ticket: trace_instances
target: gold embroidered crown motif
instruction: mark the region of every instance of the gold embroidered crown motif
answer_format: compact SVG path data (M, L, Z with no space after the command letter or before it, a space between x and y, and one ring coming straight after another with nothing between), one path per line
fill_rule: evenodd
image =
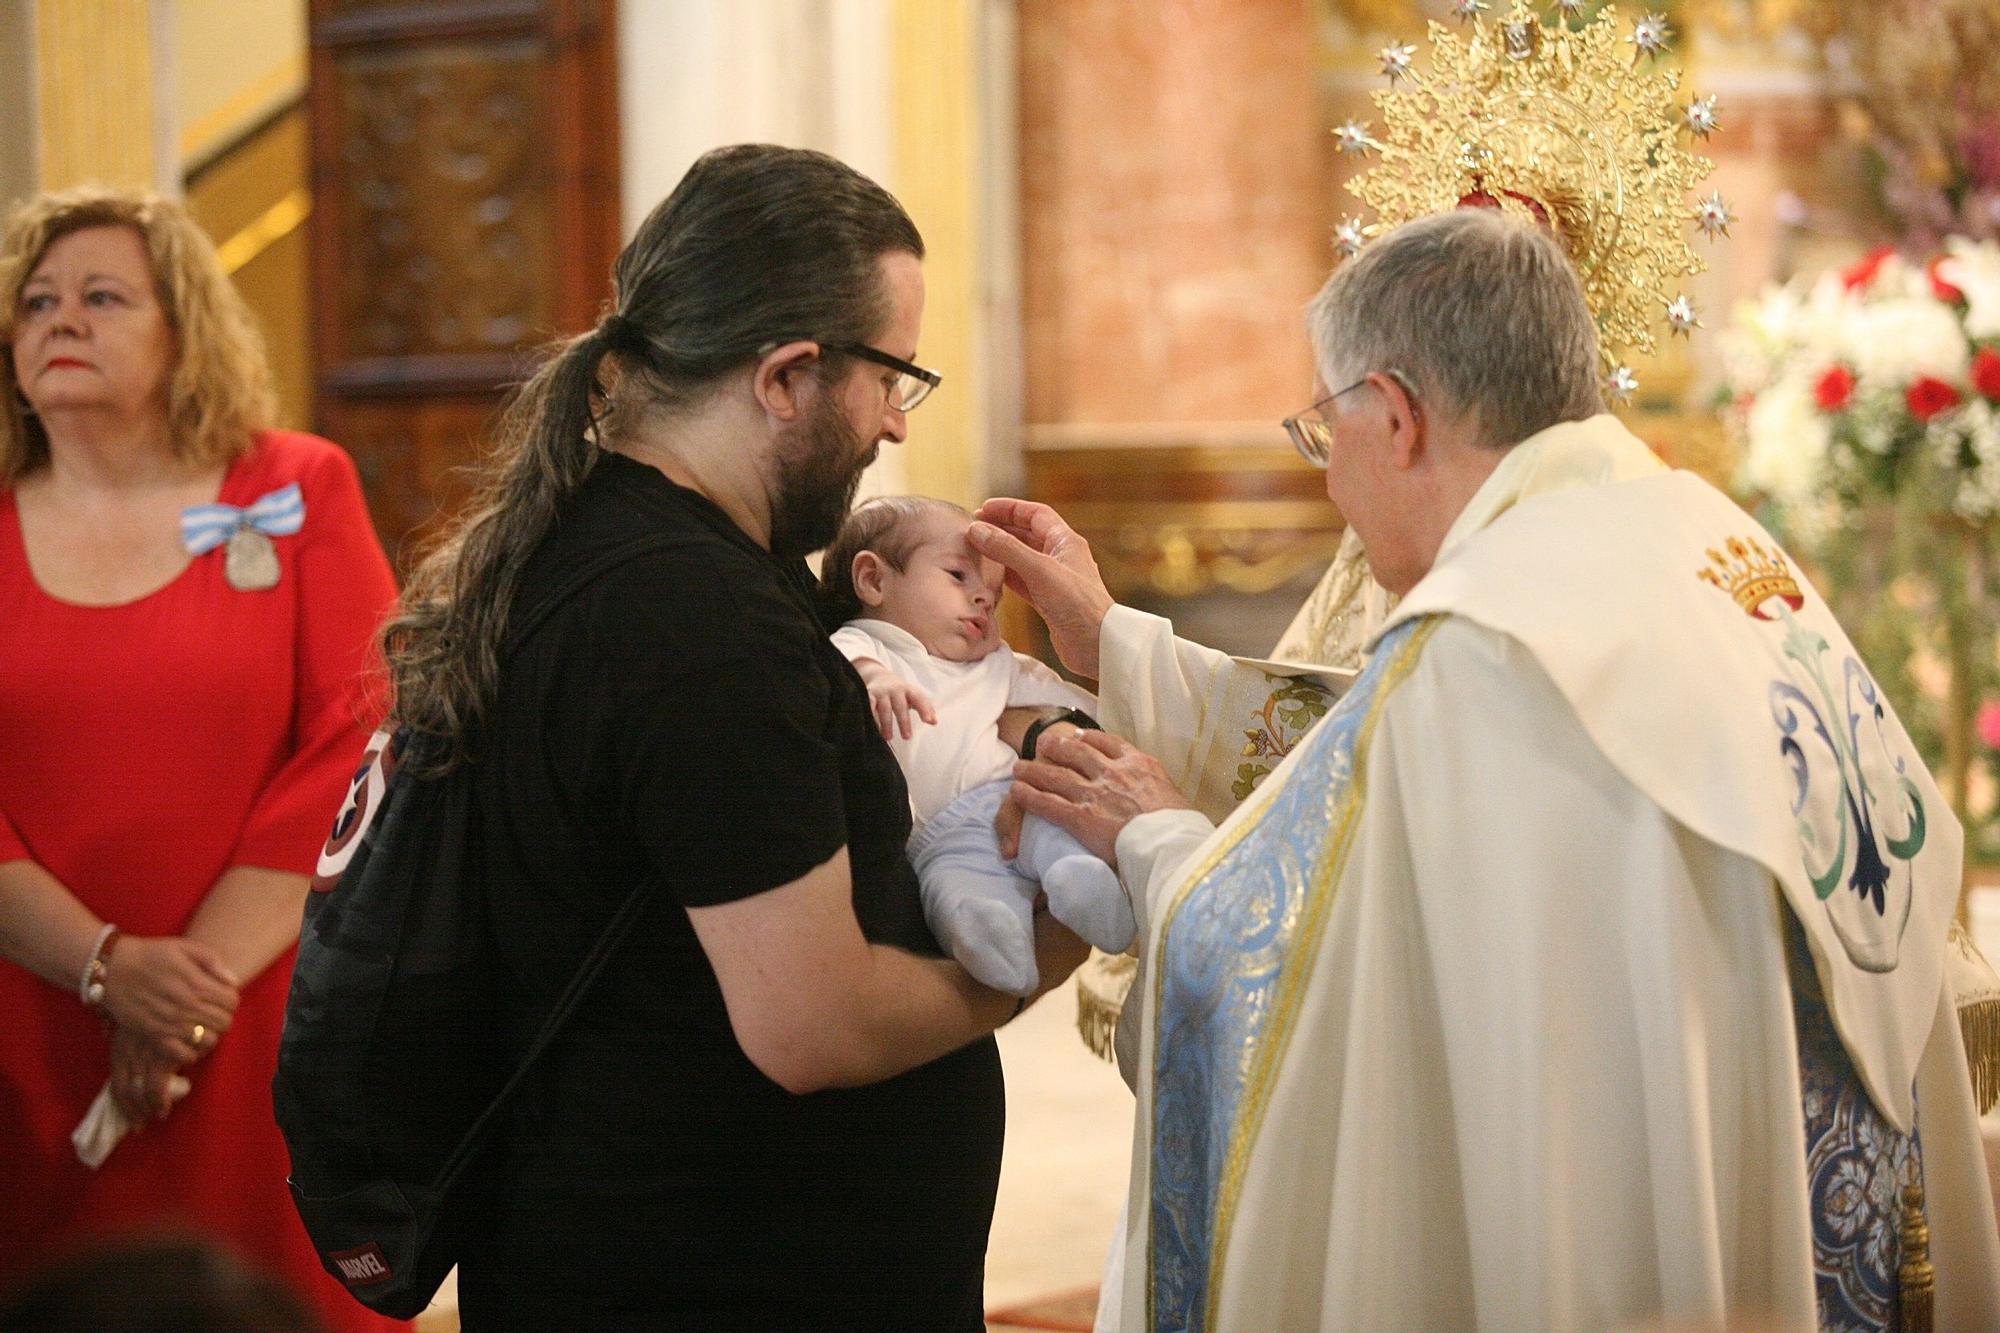
M1697 577L1729 595L1746 613L1763 620L1772 619L1761 607L1773 597L1781 599L1794 611L1799 610L1804 602L1802 591L1783 554L1775 548L1767 548L1753 539L1729 538L1722 551L1708 548L1709 565L1698 571Z

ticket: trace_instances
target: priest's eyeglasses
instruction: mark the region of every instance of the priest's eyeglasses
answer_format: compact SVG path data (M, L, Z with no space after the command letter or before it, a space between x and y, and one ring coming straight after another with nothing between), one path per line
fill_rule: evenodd
M1366 385L1369 380L1365 377L1320 399L1304 411L1284 419L1281 423L1302 457L1315 468L1324 469L1330 460L1333 439L1331 423L1323 416L1323 409L1340 397ZM1392 369L1384 372L1399 385L1415 405L1415 395L1407 378L1400 372Z
M902 413L913 411L941 382L941 375L878 349L863 344L823 343L827 350L852 356L898 372L890 388L891 401Z

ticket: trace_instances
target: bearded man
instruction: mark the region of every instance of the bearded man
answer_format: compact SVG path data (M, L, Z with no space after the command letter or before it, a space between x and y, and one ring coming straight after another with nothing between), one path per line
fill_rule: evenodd
M522 1090L478 1183L487 1206L465 1218L460 1300L465 1329L758 1328L981 1329L984 1253L998 1179L1005 1100L993 1032L1026 1002L982 987L937 948L904 850L912 820L902 774L874 725L868 694L818 618L803 556L831 540L880 441L902 442L908 415L940 377L915 365L923 306L922 239L888 192L825 154L747 144L706 154L654 211L616 262L616 310L553 358L515 402L484 496L413 580L387 638L397 727L406 728L426 769L471 782L470 851L501 965L494 1020L504 1058L517 1064L615 908L644 888L648 905ZM1040 977L1054 986L1082 960L1082 943L1055 927L1037 938Z

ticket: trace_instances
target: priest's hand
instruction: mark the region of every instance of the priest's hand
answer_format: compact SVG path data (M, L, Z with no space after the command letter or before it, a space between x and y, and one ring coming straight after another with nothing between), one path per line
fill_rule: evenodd
M1037 760L1017 762L1010 798L1024 813L1038 815L1070 832L1089 850L1115 867L1116 837L1133 818L1161 809L1192 809L1193 805L1171 781L1160 762L1118 736L1095 730L1044 738L1037 747Z
M1099 639L1103 619L1114 604L1085 541L1048 505L1011 498L993 498L981 506L967 535L975 550L1005 567L1008 586L1028 600L1043 617L1058 655L1070 670L1095 680L1099 673Z

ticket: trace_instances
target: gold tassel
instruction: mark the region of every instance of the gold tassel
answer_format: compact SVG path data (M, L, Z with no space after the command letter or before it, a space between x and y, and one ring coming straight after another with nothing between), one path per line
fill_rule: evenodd
M1115 1059L1115 1037L1119 1013L1109 1009L1086 993L1079 992L1079 1030L1086 1046L1094 1053L1107 1061Z
M1902 1333L1932 1333L1935 1274L1929 1259L1929 1235L1925 1213L1923 1188L1919 1185L1909 1185L1903 1191L1903 1212L1901 1224L1901 1243L1903 1259L1899 1272L1899 1328Z
M1115 1037L1124 1002L1136 972L1137 961L1133 956L1095 954L1078 973L1078 1025L1083 1041L1090 1050L1107 1061L1115 1059Z
M1983 999L1960 1006L1959 1013L1962 1036L1978 1113L1985 1115L2000 1099L2000 999Z
M1954 917L1947 927L1946 976L1960 1020L1961 1034L1978 1111L1985 1115L2000 1097L2000 979L1973 940L1963 923Z

